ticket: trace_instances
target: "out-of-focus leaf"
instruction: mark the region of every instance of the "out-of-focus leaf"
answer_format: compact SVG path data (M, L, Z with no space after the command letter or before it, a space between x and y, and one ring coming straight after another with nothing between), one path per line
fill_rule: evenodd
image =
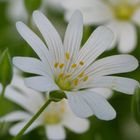
M132 112L135 119L140 126L140 88L138 88L137 87L136 92L133 97L132 100Z
M8 49L6 49L2 54L0 58L0 83L4 86L2 87L6 87L9 83L10 85L10 83L12 79L13 71L11 61L10 55L8 51Z
M24 0L24 3L27 10L30 15L34 10L35 10L39 8L42 2L42 0Z

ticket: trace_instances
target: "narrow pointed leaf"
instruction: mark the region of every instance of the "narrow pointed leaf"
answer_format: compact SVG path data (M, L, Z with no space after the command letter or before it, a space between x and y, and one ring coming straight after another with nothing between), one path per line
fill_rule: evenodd
M10 84L10 83L12 79L13 72L12 67L11 60L8 50L6 49L3 53L0 58L0 82L3 86L4 87L5 87Z

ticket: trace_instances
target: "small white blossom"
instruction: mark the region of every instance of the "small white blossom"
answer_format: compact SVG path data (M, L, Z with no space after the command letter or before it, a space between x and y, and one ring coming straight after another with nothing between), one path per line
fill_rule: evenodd
M61 100L63 101L57 102L58 103L53 102L48 106L40 116L30 127L26 132L27 133L39 126L43 126L45 129L46 137L47 137L51 140L61 140L65 139L66 135L64 128L65 127L69 128L72 131L76 133L82 133L88 130L89 126L89 121L86 119L82 119L75 116L69 107L67 101L65 100ZM0 121L9 122L19 122L15 124L10 128L10 134L15 136L25 125L29 120L40 108L43 104L47 98L40 93L35 91L28 88L24 85L23 77L22 77L17 74L15 74L12 82L10 86L8 86L6 90L5 97L18 105L24 109L25 110L17 110L10 113L0 118Z
M75 9L78 9L83 13L84 17L84 24L87 25L104 25L108 27L115 33L115 37L111 48L115 46L116 45L118 45L118 50L122 53L128 53L134 50L136 46L137 40L137 34L135 25L136 23L139 27L140 25L140 0L63 0L62 4L66 11L65 14L66 19L69 20L72 13Z
M29 87L42 92L57 90L61 90L65 92L70 106L73 111L77 116L82 117L88 117L94 114L98 119L109 120L115 118L116 112L108 102L105 97L90 89L102 88L106 88L118 91L124 93L129 94L133 94L136 88L139 84L138 82L132 79L115 76L109 76L112 74L116 74L128 72L135 70L138 66L138 62L134 56L128 55L116 55L96 60L111 44L113 39L113 35L112 31L108 28L102 26L97 28L91 35L85 44L80 49L83 32L83 19L81 14L78 10L74 13L68 25L63 43L58 33L49 20L39 11L35 11L33 14L33 19L35 23L42 35L45 41L44 42L30 29L22 22L17 22L16 26L20 34L28 43L31 47L36 53L40 59L28 57L17 57L13 58L13 62L17 67L25 72L36 74L37 76L26 78L25 81L26 85Z
M21 20L23 21L27 21L28 19L28 13L25 6L24 1L25 0L7 0L8 4L7 9L7 15L9 18L10 19L13 21ZM55 11L57 8L57 10L62 11L63 9L62 4L61 6L62 1L61 3L62 0L42 0L42 2L39 8L41 11L45 11L47 7L50 7L54 9L55 7Z
M22 20L23 21L27 21L28 17L28 14L24 5L24 0L6 0L8 1L7 12L7 16L13 21Z

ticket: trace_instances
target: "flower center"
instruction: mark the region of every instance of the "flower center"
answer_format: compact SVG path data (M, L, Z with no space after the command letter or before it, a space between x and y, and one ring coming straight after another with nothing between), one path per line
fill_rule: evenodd
M131 5L124 3L116 6L112 6L112 8L116 18L120 20L129 20L132 16L137 8L137 6Z
M48 107L46 111L43 116L44 123L47 124L51 124L49 125L53 124L57 124L60 123L63 117L64 113L66 109L65 107L65 103L63 99L61 102L55 103L57 102L52 102Z
M72 89L72 85L70 80L68 79L70 75L65 75L62 73L61 72L56 80L57 85L63 90L67 90L68 91Z
M75 72L76 71L81 68L85 65L85 62L83 61L82 60L77 63L72 63L72 57L71 57L69 52L66 52L65 55L65 63L56 62L54 65L54 67L58 73L57 74L55 78L56 85L57 84L60 88L61 89L67 91L71 91L74 87L79 85L79 83L84 82L88 80L88 76L86 75L84 71L80 71L76 76L73 76Z

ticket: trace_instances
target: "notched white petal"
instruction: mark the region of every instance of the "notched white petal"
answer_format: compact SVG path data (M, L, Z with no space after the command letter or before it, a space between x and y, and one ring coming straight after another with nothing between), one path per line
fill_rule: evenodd
M111 120L115 118L116 117L116 113L114 109L112 107L107 101L104 97L94 92L88 91L77 91L79 92L71 93L73 92L69 93L66 94L68 99L69 104L74 113L78 116L82 118L88 117L94 114L97 118L104 120Z
M64 58L63 46L62 41L60 37L60 36L57 31L52 24L45 15L44 16L41 12L37 11L34 11L33 14L33 19L35 23L42 35L45 40L47 45L49 49L49 51L51 54L51 55L56 62L59 62L57 61L62 60L62 57L64 60L63 56Z
M72 110L77 116L82 118L86 118L94 114L94 113L88 105L82 98L83 97L81 97L79 92L67 92L66 97L67 95L68 101L68 102Z
M68 25L65 35L64 42L65 52L69 52L70 54L70 56L72 56L77 54L79 50L82 38L83 32L83 19L81 14L80 11L76 11L71 18L71 19Z
M71 113L73 114L68 114L67 117L64 118L63 122L64 126L71 130L71 131L81 134L79 133L84 133L85 132L89 129L90 125L89 121L87 120L89 119L83 119L75 116L75 114Z
M91 76L95 78L95 77L99 76L115 74L121 73L130 72L134 70L138 67L138 62L136 58L130 55L113 55L115 56L111 56L98 60L89 67L86 71L86 73L87 73Z
M101 55L111 44L113 40L114 35L112 31L108 28L103 26L101 26L97 28L91 35L87 41L81 49L78 55L77 54L76 62L74 63L78 64L82 61L84 65L83 66L78 68L75 72L74 75L78 76L76 75L81 71L85 69L89 66L90 66L91 63L95 61L95 59Z
M89 87L95 88L93 87L98 88L96 87L100 88L102 87L103 88L107 88L111 89L127 94L134 94L136 89L139 85L139 82L135 80L128 78L119 77L115 76L106 76L102 77L96 78L93 80L93 82L87 84L87 87L86 85L84 86L88 88Z
M93 89L89 89L89 90L97 93L103 96L107 99L111 97L113 95L113 91L111 89L107 88L91 88Z
M3 122L9 122L20 121L29 119L31 116L32 115L23 111L15 111L13 112L12 112L6 115L1 117L0 119L0 123L1 122L5 121Z
M26 110L31 113L34 113L34 106L32 106L27 97L28 96L26 96L23 94L19 94L19 91L14 89L13 87L9 86L6 88L5 95L5 97L18 105Z
M52 59L46 46L40 38L28 27L23 23L21 22L17 22L16 25L18 31L23 38L31 47L39 57L45 65L47 68L49 73L51 74L52 72L52 64L51 66Z
M66 138L66 134L64 129L63 126L59 125L48 125L48 127L47 125L45 129L46 133L46 136L51 140L64 140Z
M137 39L137 35L135 26L131 23L124 23L124 25L123 23L121 27L120 25L119 33L118 46L118 50L122 53L129 53L133 51L136 47Z
M26 78L25 80L25 84L30 88L34 89L38 91L45 92L49 91L58 90L59 89L57 85L56 85L52 79L49 78L51 77L43 76L37 76L35 77Z
M14 125L10 128L10 134L15 136L16 135L17 135L22 128L27 124L28 120L24 121L22 121ZM39 126L40 124L41 126L40 122L36 121L34 122L33 123L27 130L26 130L24 134L26 134L31 131L35 128Z
M25 72L37 74L42 75L46 75L47 73L46 69L45 68L43 63L39 60L35 58L27 57L14 57L13 59L13 63L16 67Z

